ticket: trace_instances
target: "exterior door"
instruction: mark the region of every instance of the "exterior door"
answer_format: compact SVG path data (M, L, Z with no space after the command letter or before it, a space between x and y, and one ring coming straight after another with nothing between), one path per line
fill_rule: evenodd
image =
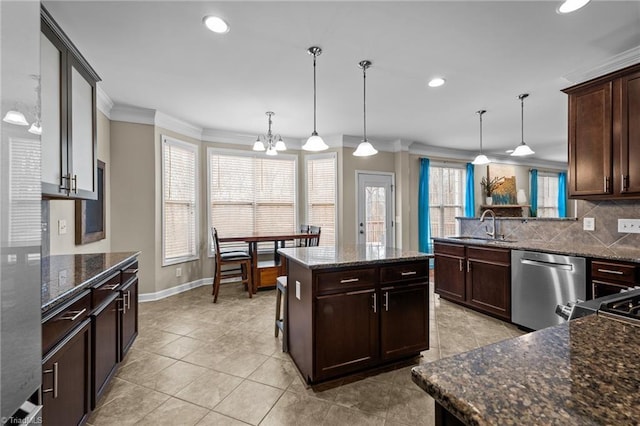
M357 243L378 247L394 247L394 240L393 216L394 212L393 188L394 178L392 173L356 172L358 185L357 198Z

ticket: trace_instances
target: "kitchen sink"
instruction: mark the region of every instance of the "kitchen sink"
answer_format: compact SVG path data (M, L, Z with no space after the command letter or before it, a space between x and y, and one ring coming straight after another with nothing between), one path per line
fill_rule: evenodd
M505 239L499 239L501 238L495 239L486 237L466 236L449 236L448 239L453 239L457 240L464 241L479 243L500 243L498 242L510 243L517 242L517 240Z

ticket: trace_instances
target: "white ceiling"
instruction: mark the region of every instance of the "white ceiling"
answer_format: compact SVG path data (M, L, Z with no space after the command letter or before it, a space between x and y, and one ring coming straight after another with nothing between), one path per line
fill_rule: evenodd
M397 139L436 147L475 151L479 143L477 110L485 108L483 140L486 153L500 155L520 142L520 93L531 93L525 102L524 139L536 151L535 160L566 161L567 98L560 90L573 84L565 76L592 69L615 56L640 46L640 2L591 1L585 8L567 16L555 13L559 1L511 1L311 2L105 1L44 1L47 8L99 74L102 88L115 103L158 110L202 128L244 134L248 141L267 130L266 110L275 111L273 130L289 138L305 139L312 132L312 58L305 51L315 44L324 50L317 60L318 114L317 130L321 136L342 134L362 137L362 73L356 64L366 58L374 63L367 73L367 134L376 147L386 149ZM213 34L202 25L202 17L211 14L222 16L231 26L229 34ZM447 85L433 90L425 85L435 75L447 78Z

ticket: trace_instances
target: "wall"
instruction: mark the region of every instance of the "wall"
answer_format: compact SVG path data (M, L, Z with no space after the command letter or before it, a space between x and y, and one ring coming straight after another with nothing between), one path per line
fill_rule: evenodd
M49 214L47 218L49 233L49 249L51 255L62 254L109 252L111 248L111 188L110 121L102 112L98 111L97 116L97 158L105 163L105 191L106 215L105 219L106 233L106 239L82 245L75 245L75 200L49 200ZM58 220L66 220L67 234L58 235Z

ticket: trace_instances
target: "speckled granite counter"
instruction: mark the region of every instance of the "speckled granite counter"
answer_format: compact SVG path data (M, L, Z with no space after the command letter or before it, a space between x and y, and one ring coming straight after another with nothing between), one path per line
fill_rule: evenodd
M41 263L42 275L42 312L46 312L66 300L108 275L114 270L123 266L138 256L140 252L117 252L111 253L64 255L56 255L43 258Z
M638 357L640 342L640 328L596 315L592 315L557 326L548 328L414 368L412 372L412 380L451 413L469 425L529 425L534 424L557 425L636 425L640 420L640 371Z
M337 249L332 247L318 247L282 248L277 251L288 258L301 264L310 269L332 268L346 266L373 265L377 264L388 263L426 259L433 257L433 255L419 252L386 247L377 247L361 245L350 245L341 247Z
M575 256L590 257L604 259L627 261L640 263L640 248L625 246L607 247L574 243L555 243L539 241L529 241L525 240L512 242L508 242L497 240L463 239L448 238L432 238L435 241L481 245L489 245L493 247L498 247L517 250L528 250Z

